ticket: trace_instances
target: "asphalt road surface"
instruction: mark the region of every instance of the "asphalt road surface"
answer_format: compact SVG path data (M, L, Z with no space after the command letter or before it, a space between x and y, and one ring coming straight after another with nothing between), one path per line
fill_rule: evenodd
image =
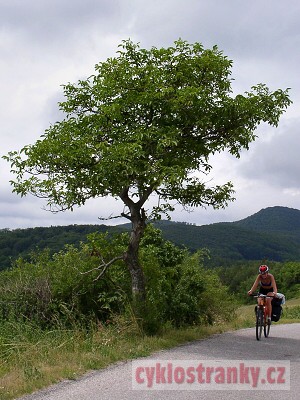
M177 347L167 351L162 351L137 360L119 363L103 370L91 372L80 379L75 381L65 381L35 394L23 397L22 400L136 400L140 399L163 400L174 399L195 400L219 400L262 399L269 398L273 400L300 400L300 324L282 325L273 324L271 328L271 334L269 338L262 337L261 341L256 341L254 328L225 333Z

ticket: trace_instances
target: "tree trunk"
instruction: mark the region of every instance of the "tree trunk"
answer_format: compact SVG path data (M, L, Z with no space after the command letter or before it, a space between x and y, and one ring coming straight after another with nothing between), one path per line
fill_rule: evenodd
M124 187L120 193L120 197L124 203L130 210L130 214L122 214L132 222L132 229L129 244L127 250L124 255L124 261L130 273L131 277L132 289L133 307L135 314L138 319L139 324L142 328L146 312L146 296L145 279L142 267L139 260L139 250L140 242L146 227L146 217L144 209L142 208L151 191L140 197L140 200L136 203L129 198L129 187Z
M139 260L139 249L140 241L144 233L146 227L145 218L142 211L131 216L132 228L129 244L126 252L124 258L125 263L127 266L131 276L132 289L133 303L134 310L139 321L142 326L142 322L144 315L145 311L146 297L145 280L143 270Z

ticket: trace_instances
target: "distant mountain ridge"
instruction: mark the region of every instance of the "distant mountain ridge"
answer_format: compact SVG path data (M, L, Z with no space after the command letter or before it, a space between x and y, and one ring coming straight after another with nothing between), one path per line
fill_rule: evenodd
M164 233L165 237L177 244L185 245L192 250L194 250L205 247L211 251L212 264L219 264L225 261L242 260L264 260L285 261L300 260L300 210L279 206L275 206L261 210L253 215L239 221L215 223L210 225L196 226L186 226L177 231L163 224L161 228ZM181 238L178 236L181 230Z
M263 209L247 218L234 222L223 222L199 226L186 223L167 221L161 221L155 222L155 226L162 230L163 236L167 239L180 246L184 246L193 251L203 248L209 249L211 256L209 263L213 265L222 265L236 261L251 260L296 261L300 261L300 210L286 207L275 206ZM41 249L48 247L52 253L61 250L67 244L77 245L86 239L86 234L97 231L104 232L118 232L131 229L129 224L115 226L97 225L75 225L51 227L44 227L10 230L0 230L0 269L9 267L12 260L21 255L25 255L37 248Z
M263 232L300 232L300 210L286 207L275 206L263 209L253 215L239 221L233 223L233 224L247 228Z

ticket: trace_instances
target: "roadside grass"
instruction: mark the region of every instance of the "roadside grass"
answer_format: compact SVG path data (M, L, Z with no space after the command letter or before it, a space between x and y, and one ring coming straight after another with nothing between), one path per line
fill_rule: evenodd
M83 329L42 331L42 330L29 324L8 323L0 327L0 400L11 400L58 382L65 379L76 379L88 371L103 368L113 363L139 357L147 356L156 351L170 348L183 343L204 338L216 333L220 333L225 329L223 325L215 326L197 326L188 328L176 329L167 326L159 336L142 336L134 323L128 324L128 321L120 321L110 326L100 326L96 329L85 330Z
M226 331L254 326L254 305L239 307L236 317L231 323L221 323L210 326L203 325L179 329L175 329L169 326L164 328L160 335L152 336L143 336L139 330L134 320L126 320L122 317L117 317L113 324L106 326L100 325L87 330L76 328L68 330L64 329L57 329L50 331L43 331L38 327L28 323L6 322L0 324L0 400L11 400L58 382L65 379L76 379L88 371L104 368L110 364L139 357L147 356L156 351L170 348L190 341L203 339L213 334L221 333ZM300 299L289 300L284 307L284 315L279 323L300 322Z
M287 300L283 307L283 311L282 315L280 319L276 324L298 323L300 322L300 297L295 299ZM254 308L256 304L254 300L252 305L241 306L237 313L236 318L233 322L233 326L237 328L237 329L241 328L245 328L254 326L255 322L255 317Z

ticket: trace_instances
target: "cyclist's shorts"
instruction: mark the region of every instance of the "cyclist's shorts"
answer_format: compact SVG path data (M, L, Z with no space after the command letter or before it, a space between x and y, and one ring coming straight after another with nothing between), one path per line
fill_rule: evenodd
M260 287L259 289L259 293L262 294L266 295L270 292L273 292L273 288L272 287L270 288L266 288Z

